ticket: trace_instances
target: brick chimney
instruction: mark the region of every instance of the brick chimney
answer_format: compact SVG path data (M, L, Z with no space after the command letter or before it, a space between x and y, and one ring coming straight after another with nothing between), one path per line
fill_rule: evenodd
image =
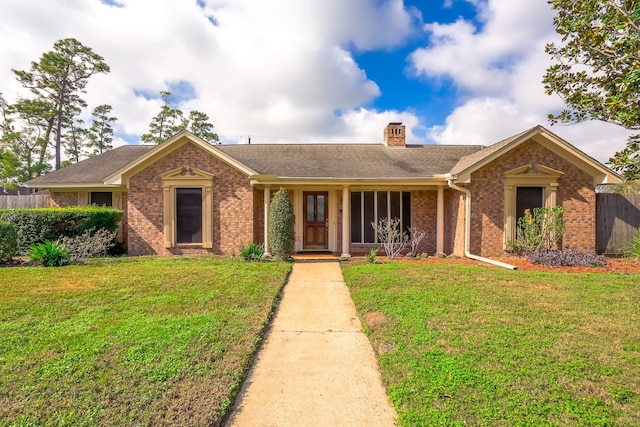
M384 130L384 143L387 147L396 148L403 148L406 146L405 135L405 126L400 122L390 122Z

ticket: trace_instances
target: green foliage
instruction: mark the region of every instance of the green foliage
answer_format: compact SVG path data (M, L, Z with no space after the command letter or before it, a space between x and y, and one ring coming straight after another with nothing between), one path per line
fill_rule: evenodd
M35 98L19 100L15 107L29 123L37 123L37 128L41 131L30 136L39 150L39 164L44 164L47 150L52 138L55 151L55 170L59 169L61 164L61 151L63 139L66 130L73 127L74 119L87 105L80 95L84 93L90 77L98 73L108 73L110 69L101 56L97 54L74 38L67 38L55 42L52 51L43 53L38 62L32 62L29 71L12 70L20 84L34 94ZM26 133L19 129L18 133L23 137L27 137Z
M86 207L52 208L18 209L0 210L0 220L12 223L18 230L18 240L19 252L23 254L33 245L48 240L54 241L64 236L72 237L80 235L91 229L99 230L106 229L115 233L122 215L122 211L112 208L89 206Z
M113 133L113 128L112 124L118 119L114 116L110 116L112 109L111 105L103 104L94 108L92 115L93 120L90 128L88 131L88 142L87 147L92 149L92 154L100 154L111 149L112 149Z
M29 251L29 258L36 263L48 267L61 266L65 264L69 261L69 255L66 248L58 241L54 242L47 240L46 241L32 246Z
M241 249L241 257L246 261L261 261L264 254L264 249L263 245L258 244L254 243L247 244L249 245L244 245Z
M640 229L636 231L636 232L633 238L628 242L622 246L621 251L622 255L626 257L635 259L640 261Z
M210 143L219 143L219 136L213 131L214 125L208 121L210 120L208 115L202 112L193 109L189 114L189 120L188 118L187 128L191 133Z
M4 221L0 221L0 261L6 261L11 260L13 256L17 255L18 251L18 235L17 228L12 224Z
M274 195L270 205L268 230L269 232L269 245L273 255L284 260L289 260L292 254L295 241L295 232L294 227L295 221L295 217L292 203L285 188L280 188Z
M507 250L518 255L551 250L560 240L565 231L565 225L563 217L565 207L559 206L551 208L534 208L532 213L528 208L523 217L519 218L516 230L516 237L515 241L507 242Z
M562 37L562 42L547 45L546 50L556 62L547 71L543 81L548 94L558 94L569 108L557 114L549 115L551 122L574 123L589 120L599 120L620 125L628 129L640 130L640 109L637 104L640 91L640 76L638 54L640 50L640 3L635 1L569 0L548 0L558 15L554 18L555 29ZM626 179L640 179L640 143L639 134L629 138L626 148L609 160L609 165L615 170L623 173Z
M371 248L367 254L366 257L366 262L369 264L371 264L375 262L378 251L378 249L376 248Z
M195 135L210 143L215 143L219 141L218 135L213 132L214 125L210 123L208 115L202 112L195 110L190 111L188 117L184 117L183 111L173 106L170 99L171 95L171 91L161 91L160 94L163 104L160 111L152 120L149 126L149 132L141 136L141 141L145 143L151 143L158 144L185 128Z
M86 231L82 234L74 237L63 236L58 242L67 250L69 257L69 263L76 264L85 264L91 258L106 256L111 248L115 247L116 241L116 233L103 228L98 230L91 229Z

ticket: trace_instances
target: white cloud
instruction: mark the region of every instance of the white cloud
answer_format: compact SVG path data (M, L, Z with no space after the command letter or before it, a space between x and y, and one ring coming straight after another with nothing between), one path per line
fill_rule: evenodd
M103 56L111 68L111 74L92 77L85 97L91 107L104 103L112 105L118 118L117 131L136 136L146 131L149 121L159 108L158 100L135 96L135 91L157 93L173 82L187 82L193 86L196 97L179 106L184 109L197 109L209 114L219 133L233 137L244 135L285 135L297 137L328 138L344 135L346 118L360 114L362 107L380 95L380 89L355 62L349 50L385 49L400 45L419 28L419 13L404 6L402 0L375 1L371 0L312 0L301 2L297 0L204 0L188 2L180 0L121 0L117 8L97 1L73 0L3 0L0 4L0 65L0 92L12 99L19 89L9 68L26 69L59 39L72 36ZM365 126L347 130L355 138L365 138L369 135ZM387 117L389 112L370 110L367 115Z
M410 58L411 67L416 74L434 79L449 79L460 92L459 104L446 119L444 124L431 127L428 134L432 141L443 144L477 144L488 145L532 127L541 124L598 160L605 162L618 150L622 149L630 132L615 126L599 122L582 123L577 125L551 127L547 118L548 113L559 111L565 107L559 97L545 94L542 78L551 62L544 50L545 44L559 40L552 25L553 13L547 2L536 0L467 0L478 9L477 21L459 20L450 24L429 23L424 26L429 35L429 44L413 52Z

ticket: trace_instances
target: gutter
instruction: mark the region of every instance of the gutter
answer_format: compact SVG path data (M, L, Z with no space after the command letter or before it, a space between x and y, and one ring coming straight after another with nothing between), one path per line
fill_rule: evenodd
M476 255L470 253L471 216L471 194L470 190L458 186L453 183L453 181L456 177L446 173L445 177L447 180L448 186L453 189L461 192L465 194L465 236L464 255L468 258L487 263L508 269L515 270L518 268L513 265L490 259Z

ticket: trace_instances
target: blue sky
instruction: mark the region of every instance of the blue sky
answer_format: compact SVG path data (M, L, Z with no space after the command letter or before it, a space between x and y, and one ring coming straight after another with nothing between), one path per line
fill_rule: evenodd
M10 101L25 94L17 84L10 69L26 69L60 38L74 37L104 57L112 73L93 77L85 95L90 110L101 103L111 104L116 117L117 144L137 143L160 106L158 92L171 89L175 104L185 112L195 108L209 115L224 143L245 143L250 135L253 143L322 142L380 143L384 126L392 120L406 123L410 143L488 145L539 124L549 127L546 114L562 109L562 100L545 94L540 80L551 61L544 52L545 43L559 40L552 25L553 13L545 0L152 0L3 0L0 4L0 92ZM604 161L624 146L627 132L613 125L592 122L570 126L553 126L551 130L599 160Z

